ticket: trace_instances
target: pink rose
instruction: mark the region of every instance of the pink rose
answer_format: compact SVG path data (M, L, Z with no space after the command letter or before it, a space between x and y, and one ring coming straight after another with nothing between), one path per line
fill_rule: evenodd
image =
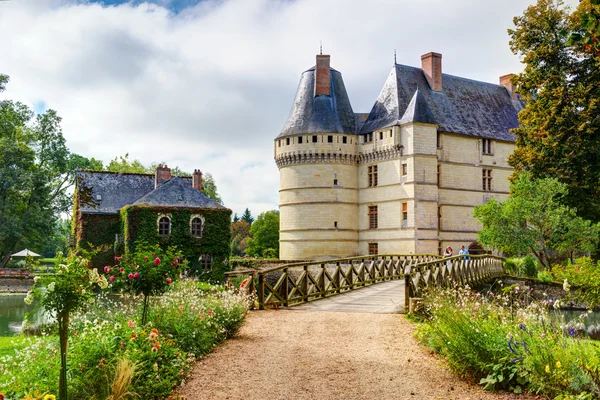
M155 258L154 263L155 266L159 266L161 262L160 258L156 257L158 258Z
M134 278L134 276L131 272L130 274L129 272L128 277L130 280Z
M119 270L120 273L123 273L124 271L123 267L122 269L121 267Z
M115 280L115 277L114 276L110 276L109 280L111 281L111 282Z
M167 280L166 278L167 284L171 284L172 283L172 279L171 278L167 278Z
M133 276L134 279L138 279L140 276L140 275L137 271Z
M110 271L110 267L109 266L105 266L104 268L104 272L107 273L111 272Z

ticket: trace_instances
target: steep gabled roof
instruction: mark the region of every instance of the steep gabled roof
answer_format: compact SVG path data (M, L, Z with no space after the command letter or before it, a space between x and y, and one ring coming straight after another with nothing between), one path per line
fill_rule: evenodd
M358 133L368 133L383 128L407 122L425 122L437 124L440 131L514 142L515 137L509 130L518 126L517 116L520 102L513 103L507 90L502 86L494 84L466 79L442 73L442 92L431 91L422 69L397 64L393 68L385 83L381 92L367 119Z
M225 208L203 193L191 186L189 182L185 182L183 178L173 177L161 185L157 188L146 194L133 203L133 205L143 205L169 207L202 208Z
M299 134L322 133L336 133L355 134L357 126L354 115L344 84L341 73L334 69L330 68L330 79L331 95L323 95L315 96L315 66L302 74L291 111L287 121L278 137Z
M133 202L154 189L154 175L90 171L83 171L76 172L77 192L80 210L84 213L111 214L117 214L122 207Z

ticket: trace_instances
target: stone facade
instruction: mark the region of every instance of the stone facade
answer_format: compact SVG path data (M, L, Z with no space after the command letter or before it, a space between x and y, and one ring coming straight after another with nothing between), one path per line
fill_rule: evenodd
M280 171L280 258L290 260L356 256L374 253L384 254L441 253L446 246L452 246L456 254L461 245L475 244L480 226L472 215L474 207L493 197L504 201L509 191L508 178L512 171L506 160L514 147L514 140L503 140L488 134L480 135L476 132L446 132L438 121L440 117L425 118L431 104L415 95L415 114L406 120L401 111L398 120L377 129L360 132L359 121L355 132L345 129L317 132L322 126L315 129L297 128L289 120L283 132L275 141L274 156ZM430 53L439 56L439 76L433 78L437 89L444 90L441 72L441 55ZM332 109L331 114L323 117L324 122L342 113L338 110ZM322 105L316 104L309 118L317 119L322 117L315 114ZM510 104L512 94L506 91L504 100ZM316 73L324 67L318 61ZM333 99L342 104L346 99ZM294 118L294 107L290 119Z

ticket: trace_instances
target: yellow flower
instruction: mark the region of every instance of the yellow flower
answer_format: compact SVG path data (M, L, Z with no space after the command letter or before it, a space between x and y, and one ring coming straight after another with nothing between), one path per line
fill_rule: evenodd
M545 370L546 373L550 373L550 366L548 365L546 365Z
M48 394L43 397L43 400L56 400L56 396L54 395Z
M560 361L557 361L556 363L556 367L559 368L561 368L561 364Z

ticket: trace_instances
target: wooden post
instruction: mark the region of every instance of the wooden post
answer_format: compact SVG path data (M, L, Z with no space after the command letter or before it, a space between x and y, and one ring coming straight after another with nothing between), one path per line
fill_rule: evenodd
M309 273L307 264L303 267L304 271L303 288L303 300L304 302L308 302L308 287L309 283L308 274Z
M259 304L259 308L260 310L264 310L264 288L265 290L264 281L264 274L260 273L259 274L258 276L259 280L258 298Z
M341 267L339 262L338 261L336 270L334 274L334 279L335 283L336 293L341 293L340 284L341 284L340 279L340 273Z
M325 264L321 264L321 271L320 278L318 283L319 289L321 292L321 297L325 297L327 293L326 294L325 275Z
M407 274L405 276L405 313L408 308L409 310L409 300L411 295L410 280L410 276L411 275Z
M284 306L288 306L289 305L289 301L288 294L289 296L288 289L288 283L289 278L288 269L284 267L283 272L284 276L284 280L282 283L282 289L284 293Z

